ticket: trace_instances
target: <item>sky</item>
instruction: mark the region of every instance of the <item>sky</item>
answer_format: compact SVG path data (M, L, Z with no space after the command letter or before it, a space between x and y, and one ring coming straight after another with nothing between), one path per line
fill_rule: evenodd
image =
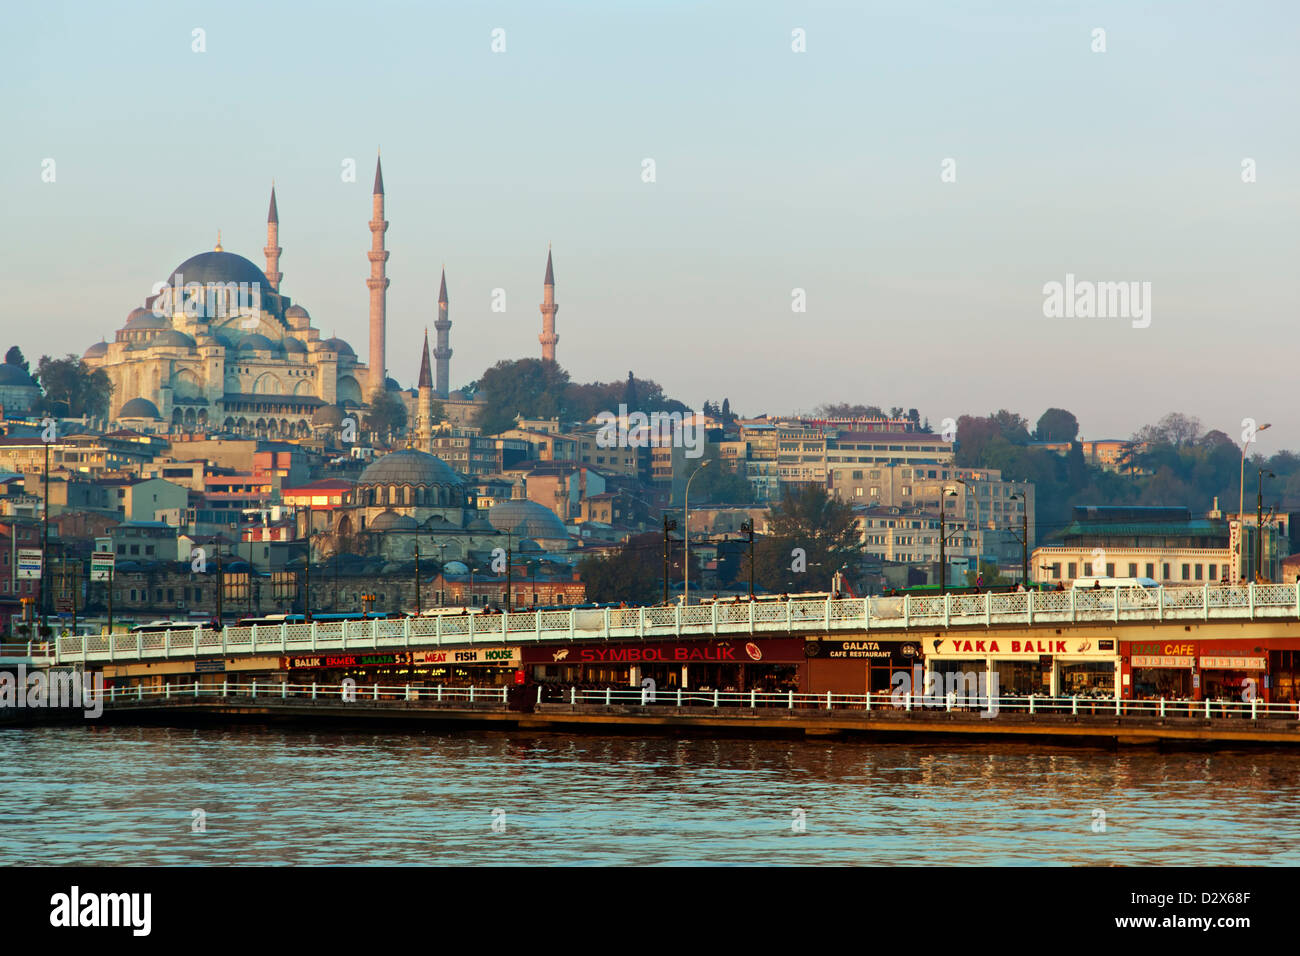
M1034 421L1048 406L1073 410L1085 438L1123 437L1175 410L1238 438L1244 417L1273 424L1256 449L1300 448L1289 373L1300 243L1300 5L1290 2L762 2L199 3L173 0L116 5L46 2L9 8L0 42L0 347L18 343L29 358L82 350L114 332L176 264L216 243L261 265L271 179L279 197L282 291L307 308L323 336L342 335L366 358L370 195L376 151L382 149L389 226L388 373L406 386L416 381L422 332L435 321L439 269L445 262L451 307L452 385L464 385L498 360L539 356L541 285L548 243L554 248L559 361L578 382L650 377L693 408L726 397L741 415L807 413L826 401L915 407L932 422L1008 407ZM1151 283L1146 317L1045 316L1045 284L1081 281ZM494 289L505 289L505 312L492 311Z

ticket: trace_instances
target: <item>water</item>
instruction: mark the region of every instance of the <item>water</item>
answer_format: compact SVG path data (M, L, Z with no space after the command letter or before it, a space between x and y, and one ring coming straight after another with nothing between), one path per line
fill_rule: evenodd
M937 744L926 746L835 741L641 738L481 732L321 732L259 728L191 729L101 726L0 730L0 864L776 864L1235 864L1300 863L1300 757L1283 752L1161 753L1067 750L1011 744ZM192 833L192 810L205 811L206 833ZM1095 809L1105 810L1105 832L1094 832ZM794 832L795 809L803 809L805 832Z

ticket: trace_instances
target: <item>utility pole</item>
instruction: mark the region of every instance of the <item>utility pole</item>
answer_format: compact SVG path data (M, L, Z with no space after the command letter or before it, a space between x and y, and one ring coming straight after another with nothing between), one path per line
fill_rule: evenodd
M1260 469L1258 475L1257 510L1255 569L1255 579L1257 583L1263 583L1263 530L1262 497L1262 483L1263 477L1277 477L1271 472Z
M218 631L223 627L223 595L224 587L221 554L219 535L214 540L216 551L217 581L216 590L216 613L217 625Z
M669 519L665 513L663 520L663 534L664 538L663 551L663 563L664 567L663 582L664 605L669 606L670 573L669 569L670 553L670 531L677 529L677 522L673 519Z
M748 535L749 551L749 596L751 600L754 598L755 587L754 586L754 520L751 518L743 522L740 530Z
M508 539L506 569L507 584L506 593L506 612L511 613L512 605L512 533L507 531Z
M414 552L415 562L415 606L416 616L420 615L421 611L420 576L419 560L420 556L419 544L417 539Z
M47 591L45 581L48 562L49 462L49 454L50 442L45 440L44 447L43 499L42 506L43 533L40 582L38 587L40 610L38 635L42 637L47 625L47 611L46 607Z
M109 636L113 633L113 590L115 567L115 556L114 561L109 568L107 584L107 627Z
M946 494L941 493L940 499L939 532L939 594L944 596L946 583L946 536L945 516Z

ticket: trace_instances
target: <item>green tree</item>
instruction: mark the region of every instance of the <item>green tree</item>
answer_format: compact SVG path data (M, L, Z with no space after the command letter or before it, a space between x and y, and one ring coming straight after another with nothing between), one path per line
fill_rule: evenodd
M626 601L630 605L642 605L655 604L662 600L662 541L659 535L650 533L631 537L619 550L602 555L593 554L582 559L577 566L579 577L586 586L587 601L602 603Z
M4 359L5 364L15 365L19 367L25 372L30 373L28 361L25 358L19 346L15 345L9 348L6 353Z
M1078 434L1079 428L1076 417L1067 410L1056 408L1049 408L1039 417L1035 431L1035 437L1038 442L1071 442L1075 440Z
M692 501L701 504L750 504L754 499L753 486L746 478L722 466L714 446L711 456L716 464L702 470L692 485Z
M807 486L796 493L787 488L780 503L771 508L767 515L770 533L756 540L755 561L755 577L764 587L773 592L829 590L833 573L842 568L851 576L857 573L863 547L852 507L817 486Z
M77 355L70 354L61 360L43 355L39 361L36 377L44 393L39 408L45 414L78 418L84 416L101 417L107 414L112 391L112 383L103 369L92 370Z
M383 442L388 443L405 429L407 421L405 404L396 396L384 389L374 389L370 397L370 409L364 419L367 430L378 435Z
M517 418L548 419L564 417L565 394L569 381L568 373L552 360L530 359L502 360L484 372L478 384L486 403L479 421L485 435L498 434L513 427Z

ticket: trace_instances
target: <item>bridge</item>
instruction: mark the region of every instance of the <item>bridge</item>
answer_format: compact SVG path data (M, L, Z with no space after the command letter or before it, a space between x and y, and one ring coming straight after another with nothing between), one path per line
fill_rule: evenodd
M923 596L885 596L845 599L792 597L788 600L622 608L521 611L497 614L440 614L423 617L203 628L202 624L152 632L58 638L47 656L31 658L34 664L100 664L237 655L527 643L733 637L743 635L894 635L901 639L937 628L1051 628L1079 624L1142 625L1201 622L1300 621L1300 582L1293 585L1261 585L1106 589Z
M297 685L251 681L148 689L141 687L102 690L103 718L109 721L289 721L360 726L387 723L488 727L493 729L581 732L715 733L821 737L866 735L878 739L962 737L1045 740L1103 746L1300 745L1300 706L1249 701L1130 701L1051 697L971 697L885 693L859 695L675 690L657 693L644 689L579 690L573 687L553 698L538 686L512 697L511 688L437 687L331 684Z

